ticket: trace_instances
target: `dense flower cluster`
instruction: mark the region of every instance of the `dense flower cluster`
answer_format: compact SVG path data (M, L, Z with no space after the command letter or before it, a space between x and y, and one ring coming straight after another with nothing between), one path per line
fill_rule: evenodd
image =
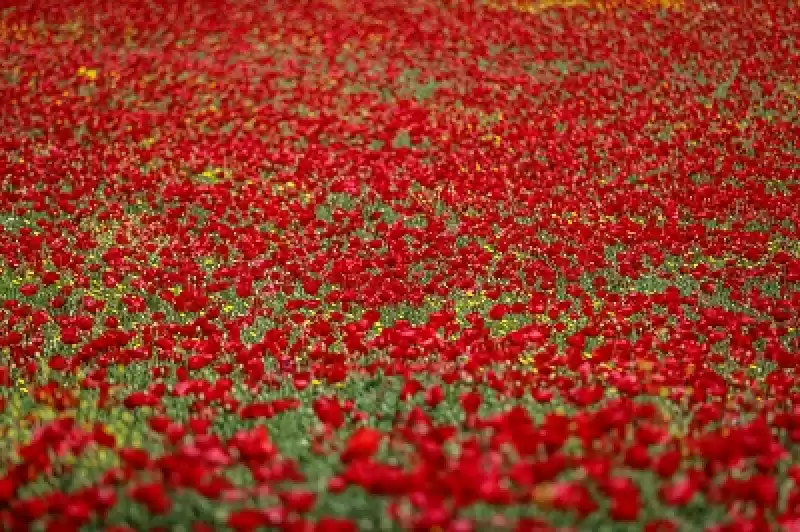
M411 529L428 531L519 530L757 531L800 526L800 169L798 110L800 91L800 4L786 1L570 2L435 0L325 0L9 1L0 10L0 528L12 530L235 530L275 529L289 532Z

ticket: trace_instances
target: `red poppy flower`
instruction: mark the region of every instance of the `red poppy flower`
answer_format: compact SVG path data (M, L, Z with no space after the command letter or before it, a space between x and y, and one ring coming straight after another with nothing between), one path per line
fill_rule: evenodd
M376 453L383 438L383 434L379 431L366 427L360 427L348 438L345 448L341 455L342 461L346 462L358 459L368 458Z

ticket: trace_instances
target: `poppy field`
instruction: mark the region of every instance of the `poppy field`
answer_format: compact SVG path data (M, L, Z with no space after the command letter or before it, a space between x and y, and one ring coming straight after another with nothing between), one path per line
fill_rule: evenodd
M217 531L328 532L402 530L433 532L582 530L751 532L800 528L800 7L792 0L669 0L625 2L506 0L149 0L10 0L0 4L0 530Z

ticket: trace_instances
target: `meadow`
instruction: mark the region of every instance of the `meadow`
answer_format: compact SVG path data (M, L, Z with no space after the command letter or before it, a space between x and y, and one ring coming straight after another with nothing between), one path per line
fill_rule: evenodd
M149 0L9 0L0 4L0 530L235 531L329 532L411 530L423 532L543 531L750 532L800 529L800 4L789 0L616 2L507 0Z

